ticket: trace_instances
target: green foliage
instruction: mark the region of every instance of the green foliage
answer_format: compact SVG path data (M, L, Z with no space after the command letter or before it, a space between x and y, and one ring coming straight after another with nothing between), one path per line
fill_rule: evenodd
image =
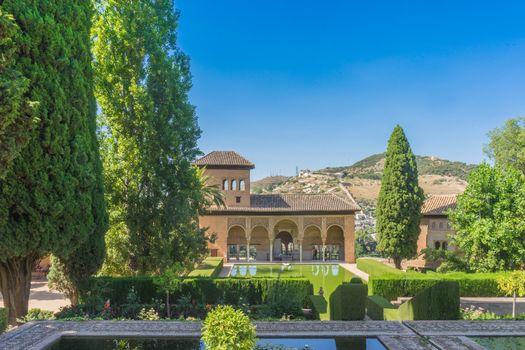
M489 133L490 142L485 149L485 153L492 159L494 160L496 165L503 167L513 167L525 174L525 117L521 117L507 120L503 128L496 128Z
M498 286L507 296L511 296L515 295L521 297L525 296L525 271L515 271L507 275L502 276L497 279Z
M36 121L31 117L35 103L30 102L26 94L29 87L29 81L16 66L20 52L19 51L22 35L19 27L14 20L13 16L7 13L0 7L0 116L0 179L5 177L13 160L28 142L31 131Z
M71 300L74 305L78 303L78 291L75 285L70 279L64 272L64 267L62 263L59 259L52 255L50 261L52 267L49 272L47 276L48 281L48 285L50 289L59 291L65 294L66 297Z
M188 93L191 87L191 77L188 58L177 46L178 13L172 0L153 1L97 0L94 24L94 47L95 91L100 109L101 142L106 190L112 228L107 244L111 250L104 270L114 274L119 272L118 266L125 260L123 271L141 274L157 274L178 261L189 268L207 252L207 238L204 231L198 227L198 213L206 199L197 169L190 164L199 153L196 142L200 134L194 107L188 102ZM117 243L108 241L117 238Z
M371 276L368 282L369 290L369 294L382 296L389 300L393 300L399 297L411 297L425 289L441 281L457 281L460 286L460 293L462 297L490 297L505 296L499 288L496 280L507 273L450 273L444 274L436 273L428 274L414 273L407 273L403 276L397 275L382 275L378 277Z
M459 319L460 301L459 284L455 281L444 281L435 284L419 293L409 300L401 305L398 309L400 320L455 320Z
M220 273L222 269L223 265L223 258L219 257L208 257L194 270L188 274L188 277L217 277Z
M8 314L7 309L3 308L0 308L0 334L4 332L7 328L8 324Z
M457 197L457 208L449 215L456 233L451 243L462 251L469 268L473 271L488 272L522 269L525 267L525 180L523 174L511 168L505 169L498 167L493 168L487 164L483 164L469 176L468 185L464 193Z
M357 268L371 276L377 277L378 276L394 274L395 275L404 275L406 272L391 267L381 262L374 259L360 258L356 260Z
M378 251L383 252L394 260L396 268L400 268L402 259L415 257L417 251L417 241L419 236L420 212L424 197L423 191L418 184L418 172L415 158L401 126L396 126L388 143L385 166L377 207L377 221Z
M375 239L374 239L372 235L374 232L374 228L366 228L364 229L360 229L356 230L355 254L357 258L365 256L368 256L376 254L376 249L377 243Z
M366 303L366 312L370 319L375 320L397 320L398 315L397 311L397 307L393 305L387 300L381 296L377 295L367 296Z
M54 320L55 316L53 311L45 310L43 310L36 308L32 309L30 309L26 315L24 317L17 319L17 322L21 324L26 323L31 321L50 320Z
M158 314L153 308L147 309L144 308L140 310L138 317L139 320L152 321L159 320L160 318Z
M288 302L285 312L292 310L300 310L303 302L308 296L313 294L313 286L308 280L300 278L279 279L271 278L252 278L248 279L238 278L180 278L180 287L170 295L172 300L177 300L182 296L190 296L194 300L207 304L215 304L219 302L231 305L239 305L239 300L244 299L249 305L257 305L270 304L274 295L273 291L278 290L285 296L294 295ZM132 287L136 290L138 304L147 304L156 299L164 299L164 291L158 290L153 277L92 277L90 281L99 299L111 301L112 305L122 305L127 303L128 294ZM85 302L92 293L84 293L81 297L81 302ZM282 316L282 313L277 316Z
M335 291L330 296L330 320L342 320L346 321L355 320L363 320L365 316L365 309L368 290L367 286L361 283L343 283L337 287Z
M103 199L103 190L96 135L96 106L93 94L93 83L91 66L90 37L92 5L89 1L4 0L1 5L2 10L12 14L21 31L13 68L29 80L23 101L33 101L39 105L32 117L39 120L38 124L24 135L30 140L12 162L9 171L0 182L0 225L2 232L0 243L0 275L7 277L0 284L4 300L9 302L10 322L13 323L26 312L31 271L37 259L51 252L64 259L72 255L84 242L104 234L106 217Z
M236 310L229 306L218 306L209 313L203 324L201 338L207 348L217 350L254 350L256 343L256 333L255 326L251 323L250 319L239 310Z

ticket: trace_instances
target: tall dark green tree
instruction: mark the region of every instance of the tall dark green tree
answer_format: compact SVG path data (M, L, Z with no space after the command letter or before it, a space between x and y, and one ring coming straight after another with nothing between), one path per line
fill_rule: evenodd
M424 198L424 194L418 183L418 172L415 157L402 128L398 125L394 130L389 140L387 149L386 160L377 207L377 220L378 250L392 258L397 268L401 268L402 259L414 257L417 252L417 242L420 231L420 211Z
M33 126L35 121L32 117L34 103L29 101L26 94L29 86L29 79L25 78L22 74L16 67L16 61L19 56L19 46L22 32L14 20L13 16L8 13L0 6L0 179L4 178L7 173L14 158L19 154L21 149L27 144Z
M15 68L28 80L27 99L38 103L37 114L39 124L31 131L28 144L13 162L9 171L0 183L0 289L9 312L9 322L13 324L27 312L30 287L31 272L36 262L41 256L52 253L67 260L84 243L104 233L106 219L100 163L95 132L96 120L90 50L90 34L92 11L92 2L80 0L2 0L0 4L5 11L12 14L21 31Z
M97 13L94 28L94 64L96 76L96 95L101 111L100 120L103 132L101 140L107 198L110 214L110 227L107 243L110 254L104 266L112 273L127 272L141 274L158 273L177 262L190 266L206 252L206 233L198 227L197 217L203 198L197 171L190 163L198 155L197 140L200 135L194 108L189 102L187 94L191 86L189 60L177 46L176 34L178 15L172 0L153 1L99 0L96 7ZM120 267L115 262L127 261L127 267Z

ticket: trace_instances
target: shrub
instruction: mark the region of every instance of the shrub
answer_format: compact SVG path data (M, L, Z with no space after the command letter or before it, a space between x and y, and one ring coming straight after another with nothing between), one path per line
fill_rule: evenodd
M51 320L55 319L55 315L54 315L53 311L46 310L42 310L38 308L34 308L29 310L27 314L22 318L18 318L17 321L19 323L26 323L32 321L47 320Z
M188 277L217 277L220 273L222 269L223 265L223 258L219 257L208 257L194 270L188 274Z
M337 287L335 291L330 296L330 320L343 320L347 321L352 320L363 320L365 315L365 307L367 295L367 286L361 283L343 283Z
M359 258L356 262L358 269L366 273L370 276L395 275L404 275L405 272L394 268L374 259L366 258Z
M7 328L8 323L7 318L8 320L8 314L7 309L3 308L0 308L0 334L4 332Z
M201 338L207 348L217 350L251 350L255 348L256 344L256 335L255 326L251 323L250 319L239 310L235 310L230 306L219 306L209 312L203 324Z
M400 320L455 320L459 319L460 300L459 291L459 284L455 281L444 281L436 284L431 287L426 289L399 307L398 311Z
M393 305L386 299L378 295L367 296L366 303L367 315L373 320L397 320L398 316L397 307Z

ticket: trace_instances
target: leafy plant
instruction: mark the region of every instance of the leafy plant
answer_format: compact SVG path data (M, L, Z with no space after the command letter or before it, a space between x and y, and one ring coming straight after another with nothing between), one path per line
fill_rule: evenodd
M32 321L47 320L54 320L55 316L53 312L48 310L43 310L38 308L34 308L29 310L27 314L23 317L17 319L17 322L22 324L25 323Z
M166 296L166 307L167 317L171 318L170 294L177 292L180 288L180 275L184 270L181 264L175 264L165 270L160 276L154 278L154 282L160 291L164 292Z
M152 308L149 309L143 308L139 311L138 318L140 320L147 320L151 321L155 320L159 320L160 318L156 310Z
M510 275L499 277L497 281L500 289L508 295L513 297L512 316L514 318L516 318L516 300L517 296L521 297L525 296L525 271L513 271Z
M209 313L203 324L202 333L201 338L207 348L217 350L253 350L256 345L256 335L255 326L251 323L249 318L240 310L236 310L230 306L218 306Z

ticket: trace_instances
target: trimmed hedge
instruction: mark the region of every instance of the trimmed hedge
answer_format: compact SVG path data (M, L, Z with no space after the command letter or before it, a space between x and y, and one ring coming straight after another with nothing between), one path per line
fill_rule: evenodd
M365 316L366 298L367 298L368 290L367 286L361 283L344 283L338 286L334 292L330 296L330 320L342 320L346 321L355 320L363 320Z
M403 275L407 274L404 271L394 268L374 259L366 258L359 258L356 262L357 268L362 271L366 273L371 277L373 276L394 275Z
M188 274L188 277L217 277L220 273L222 269L223 265L223 257L208 257L194 270Z
M368 316L373 320L397 320L398 316L397 307L393 305L387 300L381 296L377 295L367 296L366 305L366 311Z
M460 298L459 295L459 284L455 281L444 281L427 288L397 308L384 298L377 295L367 297L367 315L374 320L455 320L459 319Z
M7 309L3 308L0 308L0 334L4 332L7 328L8 322L8 314Z
M389 300L394 300L400 297L411 297L439 282L446 281L454 281L459 282L460 296L465 297L490 297L505 296L505 293L500 290L497 283L497 279L507 273L451 273L447 274L433 273L429 274L415 273L408 273L403 276L397 275L383 275L378 277L372 276L368 282L370 295L380 295Z
M278 289L280 293L288 295L293 293L300 301L307 300L308 296L313 294L313 286L307 279L301 278L280 279L270 278L252 278L248 279L240 278L180 278L180 290L172 295L172 300L176 300L180 297L188 295L194 300L208 304L215 304L220 301L227 304L237 304L242 296L247 303L254 305L265 304L272 295L271 291ZM127 295L133 286L135 290L140 304L149 304L154 300L163 300L166 296L157 290L153 277L94 277L90 279L91 287L87 289L95 293L103 300L109 299L112 304L121 305L126 303ZM81 295L81 302L85 301L90 295Z
M444 281L436 284L431 287L426 289L401 305L398 309L400 320L455 320L459 319L460 300L459 285L457 281Z

